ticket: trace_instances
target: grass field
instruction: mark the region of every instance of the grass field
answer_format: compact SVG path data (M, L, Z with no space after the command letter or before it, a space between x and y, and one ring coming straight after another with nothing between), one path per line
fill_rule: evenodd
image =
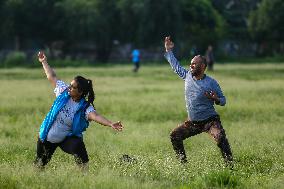
M227 98L227 105L223 107L216 107L220 115L234 154L235 162L234 170L225 169L219 150L212 139L206 133L187 139L184 143L190 162L184 166L180 165L176 159L170 143L169 134L174 127L186 119L184 96L184 82L173 73L169 66L165 65L143 66L138 74L131 73L131 65L108 67L80 68L64 68L56 69L57 75L66 82L70 82L74 76L80 74L93 80L96 94L95 106L98 112L112 120L121 120L125 127L124 132L116 133L111 129L92 122L84 137L90 160L89 165L89 172L82 172L76 167L73 157L64 153L58 148L45 170L37 170L32 163L35 156L36 144L39 127L45 115L48 111L54 99L52 87L46 79L42 69L26 69L22 68L0 69L0 188L122 188L173 188L177 189L196 188L284 188L284 134L283 130L284 116L284 64L249 64L217 65L215 71L209 74L218 80ZM137 159L137 163L120 162L119 158L124 154L128 154Z

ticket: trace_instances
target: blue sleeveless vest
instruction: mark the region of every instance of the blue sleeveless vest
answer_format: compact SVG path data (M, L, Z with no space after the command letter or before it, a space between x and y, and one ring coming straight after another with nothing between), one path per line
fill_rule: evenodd
M70 98L70 94L69 96L67 88L65 91L56 98L51 108L41 125L39 133L39 137L42 142L46 139L48 133L60 110L63 108ZM85 109L87 108L88 104L85 100L86 99L82 98L79 103L79 107L74 116L72 126L72 132L69 136L75 136L82 137L82 132L86 130L86 129L89 125L89 123L85 118Z

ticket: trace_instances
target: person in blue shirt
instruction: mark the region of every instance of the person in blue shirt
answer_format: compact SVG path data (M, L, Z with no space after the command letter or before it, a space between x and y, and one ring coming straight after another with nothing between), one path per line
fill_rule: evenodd
M58 78L53 69L47 64L47 58L43 52L39 52L38 58L42 65L48 80L49 80L53 87L55 87L54 91L56 98L49 112L46 116L40 127L39 136L37 144L37 150L36 157L34 164L39 167L44 167L50 160L57 147L59 147L65 152L74 156L77 164L83 168L87 168L88 162L89 161L88 156L83 139L83 133L88 126L90 121L94 121L102 125L110 127L117 131L121 131L123 127L120 121L116 122L111 121L101 115L95 110L94 105L95 94L93 88L92 81L81 76L77 76L72 80L70 86Z
M212 136L220 150L225 161L228 165L232 165L233 158L230 146L226 136L225 131L221 124L220 118L214 107L214 104L222 106L226 105L226 99L217 81L208 76L204 73L207 67L206 58L200 55L194 56L188 70L182 67L177 60L172 52L174 44L169 37L165 37L165 57L170 64L173 70L179 77L185 81L185 95L186 107L188 114L188 120L177 127L171 132L170 136L173 148L177 156L182 163L186 163L187 159L183 143L183 140L192 136L205 132Z
M134 65L133 73L134 72L138 72L140 65L140 51L138 49L134 49L132 52L131 57L132 57L132 61Z

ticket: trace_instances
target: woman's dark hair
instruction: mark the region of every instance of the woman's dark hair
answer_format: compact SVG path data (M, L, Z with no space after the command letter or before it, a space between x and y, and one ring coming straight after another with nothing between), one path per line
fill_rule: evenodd
M82 92L82 97L86 99L88 103L93 105L94 106L93 102L95 98L95 94L93 89L92 80L87 79L81 76L77 76L73 79L77 82L78 87L78 91L81 92Z

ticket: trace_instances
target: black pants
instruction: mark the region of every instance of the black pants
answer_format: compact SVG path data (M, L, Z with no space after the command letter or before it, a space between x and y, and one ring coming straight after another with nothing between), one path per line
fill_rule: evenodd
M208 70L213 71L213 67L214 63L213 61L209 61L208 64Z
M44 166L50 161L53 154L58 146L66 153L74 155L76 163L79 164L87 163L89 161L87 152L82 138L74 136L70 136L63 139L65 140L60 143L53 143L46 141L42 142L39 138L37 144L37 156L35 160L35 164L39 166Z
M136 62L134 62L134 67L133 71L136 72L138 72L140 66L140 62L138 61Z
M187 161L186 157L185 148L184 150L183 140L192 136L199 134L203 132L207 132L216 142L218 147L220 148L222 155L226 162L231 162L233 159L231 149L228 141L226 137L225 131L222 126L221 123L219 116L215 116L213 117L212 117L207 120L199 122L195 122L187 121L180 125L171 132L170 136L172 144L177 156L181 161L181 162L185 162Z

